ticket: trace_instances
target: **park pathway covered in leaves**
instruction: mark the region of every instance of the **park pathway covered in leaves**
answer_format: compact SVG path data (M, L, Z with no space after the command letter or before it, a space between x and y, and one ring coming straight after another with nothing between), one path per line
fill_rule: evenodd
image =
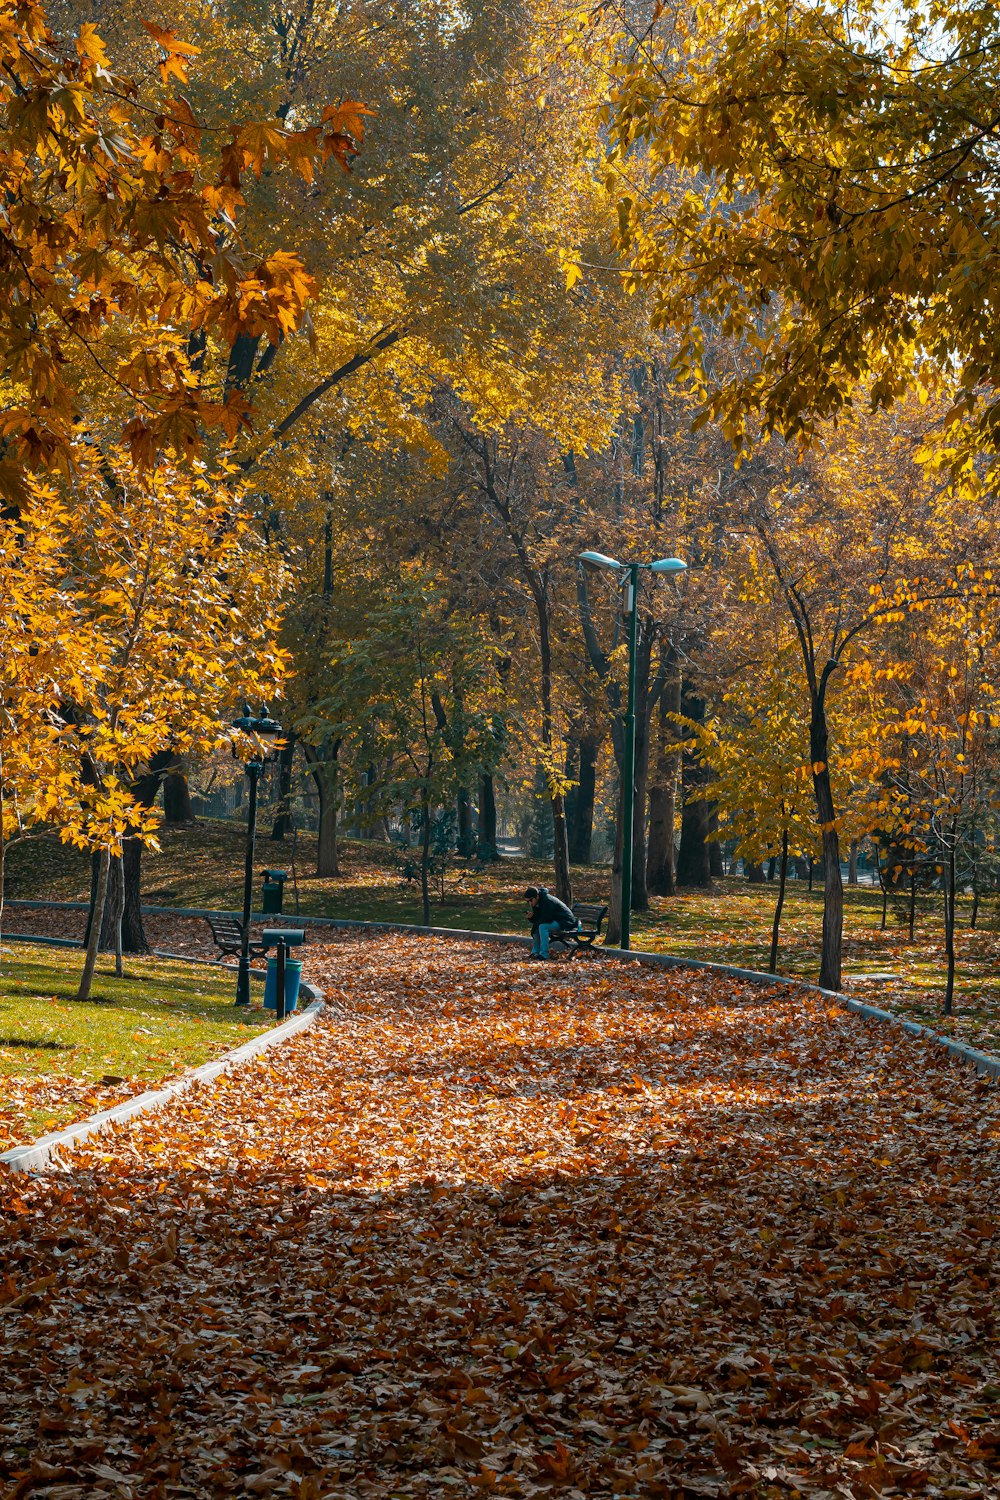
M350 938L310 952L310 972L334 1007L322 1024L249 1068L73 1155L64 1173L0 1180L0 1495L53 1497L380 1496L995 1496L1000 1485L997 1235L1000 1092L899 1032L861 1022L820 998L602 961L533 966L504 948L397 937L377 944Z

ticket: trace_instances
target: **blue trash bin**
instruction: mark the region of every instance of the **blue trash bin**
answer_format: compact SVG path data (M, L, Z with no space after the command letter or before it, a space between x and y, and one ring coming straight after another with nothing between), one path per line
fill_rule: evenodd
M303 964L302 961L285 958L285 1014L288 1015L296 1009ZM263 1005L266 1010L277 1010L277 956L270 956L267 960L267 970Z

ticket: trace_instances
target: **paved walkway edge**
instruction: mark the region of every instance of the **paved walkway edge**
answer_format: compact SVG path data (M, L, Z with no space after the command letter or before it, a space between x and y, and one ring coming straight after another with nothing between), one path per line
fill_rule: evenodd
M33 1143L13 1148L0 1155L0 1162L12 1172L39 1172L49 1166L60 1149L75 1145L109 1126L121 1124L137 1115L161 1108L194 1084L211 1082L225 1072L282 1043L311 1025L324 1008L323 995L303 983L300 988L311 1001L307 1008L271 1030L259 1034L240 1046L205 1064L190 1070L164 1087L137 1095L110 1109L42 1137Z
M658 966L705 970L763 985L791 987L811 993L822 993L862 1017L900 1026L910 1034L943 1047L954 1057L973 1066L978 1073L1000 1080L1000 1059L897 1015L863 1003L842 993L825 990L809 981L669 954L601 947L595 951L599 955ZM433 927L395 922L379 922L285 914L282 919L290 926L313 926L374 932L398 932L465 940L530 946L530 938L513 934ZM211 909L144 906L142 912L203 918L223 914ZM8 907L54 907L87 909L86 902L58 902L22 899L6 901ZM576 962L588 962L588 956L581 953Z

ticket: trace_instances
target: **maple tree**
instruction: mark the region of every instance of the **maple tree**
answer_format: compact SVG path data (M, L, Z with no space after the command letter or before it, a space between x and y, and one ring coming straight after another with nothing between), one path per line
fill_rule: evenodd
M4 597L10 605L0 626L7 647L2 670L5 834L41 823L56 824L63 838L99 853L99 877L80 998L88 996L102 923L109 863L128 839L151 840L157 820L133 795L132 781L163 752L204 751L228 734L221 717L245 696L270 696L283 674L284 660L274 643L281 568L254 528L252 515L228 483L199 470L163 465L143 477L131 473L126 454L119 454L118 478L109 486L109 455L78 453L71 487L42 486L23 504L7 550L0 553Z
M720 815L717 837L735 836L735 853L754 864L777 857L780 863L768 969L776 973L781 914L784 904L790 853L812 855L816 842L810 804L809 749L799 709L801 694L793 652L787 645L768 654L761 670L722 696L719 715L706 723L679 717L680 727L695 739L699 756L712 773L702 795L716 802Z
M125 429L135 462L149 467L160 451L186 457L201 446L206 428L219 428L232 437L247 418L240 392L203 385L199 377L207 339L229 346L244 336L277 344L300 325L313 283L296 252L278 249L260 260L242 243L236 224L243 201L244 173L261 173L266 163L290 162L310 178L315 160L357 149L347 127L362 131L357 105L328 111L324 124L294 130L249 120L207 131L180 90L198 48L153 23L144 23L147 51L160 59L143 91L115 70L96 27L87 21L70 37L56 39L36 2L3 6L0 159L2 163L7 253L0 281L0 341L6 395L0 491L13 506L24 502L26 472L70 470L78 424Z
M873 0L854 0L847 6L714 0L696 10L658 4L647 26L621 10L620 46L609 95L607 180L618 201L621 233L635 281L654 290L657 320L680 330L679 367L706 379L705 404L737 443L752 437L752 413L767 431L807 440L851 404L883 408L925 378L933 385L942 369L954 373L955 403L943 414L954 468L969 473L976 450L994 453L999 419L997 353L986 330L995 293L992 257L996 171L992 142L997 57L993 9L964 1L946 6L918 0L889 15ZM741 349L735 359L708 369L704 361L706 325L718 328Z
M948 586L945 599L928 608L928 583L915 581L895 595L896 619L905 629L901 656L886 650L884 658L857 664L853 674L878 694L879 725L875 762L884 790L877 806L882 826L914 861L921 860L941 880L946 960L944 1015L953 1011L956 963L955 931L959 878L972 865L977 833L997 804L993 768L1000 715L996 706L999 658L992 570L965 564ZM911 875L911 912L916 872Z

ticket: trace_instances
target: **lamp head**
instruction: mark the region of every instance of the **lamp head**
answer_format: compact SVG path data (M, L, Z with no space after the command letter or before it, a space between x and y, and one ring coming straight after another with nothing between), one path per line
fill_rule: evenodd
M578 554L578 560L603 569L609 570L620 571L623 565L614 559L598 552L589 550Z
M687 565L683 560L676 558L664 558L655 561L649 565L650 571L656 574L674 574L687 570Z

